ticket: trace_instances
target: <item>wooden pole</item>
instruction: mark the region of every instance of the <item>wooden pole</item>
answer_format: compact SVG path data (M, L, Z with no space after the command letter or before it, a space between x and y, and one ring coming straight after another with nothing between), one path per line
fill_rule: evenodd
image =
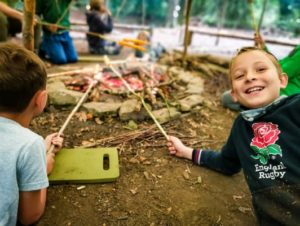
M24 12L23 31L22 29L23 37L23 44L26 49L33 51L34 49L34 17L35 13L36 1L34 0L24 0Z
M184 63L186 59L187 49L189 43L188 43L190 39L189 26L190 11L191 11L192 0L187 0L186 4L185 17L185 31L184 40L184 44L183 59L182 57L183 63Z
M67 118L63 125L60 129L57 136L61 136L68 125L73 116L78 110L81 106L84 101L85 101L93 87L96 83L97 81L95 77L94 79L90 84L88 88L84 94L78 102L77 104ZM55 151L54 150L55 146L52 144L47 152L47 153L51 153ZM95 76L99 69L98 64L95 69Z
M201 29L200 29L197 27L190 27L190 32L200 34L214 36L218 36L227 38L231 38L245 40L253 40L253 36L246 35L240 34L236 34L225 32L212 31ZM267 38L266 37L264 41L267 43L279 45L295 47L296 46L300 43L296 42L290 41L284 41Z

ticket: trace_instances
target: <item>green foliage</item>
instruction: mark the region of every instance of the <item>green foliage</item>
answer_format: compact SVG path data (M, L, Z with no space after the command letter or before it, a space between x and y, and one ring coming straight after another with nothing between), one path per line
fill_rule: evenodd
M211 26L217 26L221 21L222 27L249 29L254 29L254 23L257 24L261 16L264 0L252 0L252 4L247 1L249 0L216 0L212 1L206 0L199 0L197 1L193 0L192 16L199 19L204 24ZM300 0L268 0L263 20L262 27L266 27L276 29L280 28L282 30L292 32L296 35L300 33ZM222 22L221 11L224 10L224 19ZM255 19L253 22L252 9L253 9Z
M293 32L295 36L296 36L300 35L300 1L298 0L279 0L279 18L276 22L276 24L280 29Z
M123 21L127 18L133 18L136 20L135 23L141 23L143 19L146 21L146 24L152 23L153 24L162 24L166 23L167 13L166 14L168 4L168 0L129 0L110 0L109 5L112 11L113 15L118 16L117 21Z
M89 4L89 0L76 0L75 2L75 6L79 8L85 8L87 4L88 5Z
M262 12L264 0L252 0L253 4L249 4L247 0L193 0L191 12L191 17L195 20L200 21L204 24L211 26L221 26L229 28L254 29L254 22L257 24ZM127 22L137 24L142 24L154 26L165 26L166 24L170 24L170 20L174 19L172 9L177 1L181 9L180 9L177 21L180 25L184 23L184 9L187 0L106 0L108 6L112 12L116 22ZM282 30L292 32L296 35L300 33L300 0L267 0L267 5L264 16L262 27L276 29L280 28ZM77 5L85 6L90 0L77 0ZM251 12L251 8L253 8L255 22L253 19Z

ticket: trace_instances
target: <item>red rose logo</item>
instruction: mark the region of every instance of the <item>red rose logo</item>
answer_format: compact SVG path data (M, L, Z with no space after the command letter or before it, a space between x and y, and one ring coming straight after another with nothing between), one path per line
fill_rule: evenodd
M252 139L251 146L255 146L261 149L273 144L278 140L278 136L280 132L278 129L278 125L270 123L260 122L262 123L254 123L252 126L252 128L254 132L254 138Z
M282 151L280 146L274 143L279 139L278 135L280 134L280 130L278 129L278 125L270 123L262 122L258 123L253 123L252 128L254 133L254 137L251 142L250 146L254 151L256 155L251 155L252 159L259 160L261 164L266 165L270 159L270 155L275 156L277 155L282 156Z

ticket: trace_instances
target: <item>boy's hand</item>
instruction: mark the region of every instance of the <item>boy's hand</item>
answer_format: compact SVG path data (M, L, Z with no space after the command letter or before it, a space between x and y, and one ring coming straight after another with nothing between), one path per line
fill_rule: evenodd
M48 30L52 33L55 33L57 31L58 27L56 24L52 24L47 26Z
M50 148L52 144L55 146L54 150L54 154L58 152L62 147L64 139L64 138L60 136L56 136L58 135L58 133L54 133L49 135L45 138L45 144L47 152Z
M265 49L265 43L262 37L259 33L255 33L254 36L255 46L261 49Z
M177 137L169 136L167 145L169 150L169 153L178 157L184 158L192 160L192 155L193 149L184 145Z

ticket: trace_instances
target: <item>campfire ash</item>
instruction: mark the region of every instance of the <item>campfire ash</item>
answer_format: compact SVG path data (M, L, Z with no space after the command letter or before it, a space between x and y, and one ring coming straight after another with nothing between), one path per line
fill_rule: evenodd
M176 54L168 55L161 59L160 64L143 64L115 67L117 73L110 68L103 68L101 71L101 78L91 92L88 98L83 105L83 109L87 112L91 113L96 117L105 117L108 115L119 116L121 120L127 121L130 120L138 121L143 120L148 117L142 104L138 97L142 97L161 123L180 116L180 114L190 111L194 108L203 104L204 78L208 81L216 82L227 88L228 59L221 58L207 55L193 55L187 57L185 66L183 65L179 54ZM49 100L51 105L75 105L87 89L94 79L94 74L92 70L86 70L58 79L57 77L49 79L48 84ZM129 87L126 87L121 79L125 80ZM128 88L130 88L137 96L133 95ZM217 92L212 89L207 92Z
M137 92L142 92L146 94L146 98L150 99L154 104L156 101L154 96L158 91L158 87L162 84L169 80L169 76L159 68L152 70L143 67L139 67L129 68L124 69L120 67L118 71L119 71L125 81L130 85L131 89ZM113 94L125 94L129 92L119 77L117 77L109 68L104 68L102 72L102 76L100 81L94 89L100 94L96 94L93 90L93 96L100 96L102 92ZM76 91L85 92L89 84L93 82L93 75L90 73L82 73L77 75L63 82L68 89Z

